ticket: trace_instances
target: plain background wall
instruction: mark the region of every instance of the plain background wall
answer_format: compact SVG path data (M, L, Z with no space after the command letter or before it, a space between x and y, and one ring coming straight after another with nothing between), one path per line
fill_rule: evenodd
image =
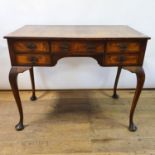
M148 35L153 39L148 42L148 45L144 63L144 67L146 74L145 88L155 88L155 0L0 0L0 89L11 89L8 80L8 75L10 67L10 62L6 40L3 39L3 36L12 31L24 25L31 25L35 24L46 25L108 25L128 25ZM65 58L65 59L61 59L55 67L47 68L35 68L35 73L36 89L68 89L98 88L113 88L114 79L116 74L116 68L101 68L93 58ZM123 70L118 87L123 88L134 88L136 83L135 75ZM30 89L29 72L19 75L19 86L23 89Z

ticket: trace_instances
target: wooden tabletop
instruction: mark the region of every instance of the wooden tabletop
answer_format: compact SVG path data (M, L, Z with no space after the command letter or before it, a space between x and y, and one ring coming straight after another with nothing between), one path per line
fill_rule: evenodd
M77 26L71 25L27 25L5 36L4 38L101 38L105 39L116 38L141 38L150 39L149 37L139 32L128 26L124 25L97 25L75 25Z

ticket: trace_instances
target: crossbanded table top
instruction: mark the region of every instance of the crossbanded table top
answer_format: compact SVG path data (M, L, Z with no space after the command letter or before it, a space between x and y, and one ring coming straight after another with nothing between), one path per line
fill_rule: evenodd
M91 38L108 39L123 38L139 38L150 39L149 37L141 33L126 25L26 25L21 28L20 28L13 32L5 36L4 38L89 38L87 39Z

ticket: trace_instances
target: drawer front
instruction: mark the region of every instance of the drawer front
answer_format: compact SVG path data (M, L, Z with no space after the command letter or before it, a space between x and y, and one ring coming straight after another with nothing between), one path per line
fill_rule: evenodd
M106 55L105 58L105 64L108 65L138 65L139 61L139 55L138 54L128 55L130 54L117 55L111 54L113 55Z
M38 55L40 54L36 55L24 54L20 54L16 55L16 63L19 65L35 65L33 66L37 65L35 66L42 65L50 65L51 61L50 55Z
M31 53L36 52L34 53L38 52L42 53L45 52L49 52L49 46L47 41L15 41L13 44L13 50L18 53L29 53L29 52Z
M108 42L107 43L106 52L109 53L117 53L122 52L129 53L127 52L131 53L135 53L140 52L140 48L141 46L140 42L135 42L137 41L133 42L135 41L130 42L126 42L122 41L123 42L117 41L110 41Z
M57 53L61 52L65 53L78 54L91 54L104 53L104 44L103 42L87 41L54 41L51 43L51 47L52 53Z

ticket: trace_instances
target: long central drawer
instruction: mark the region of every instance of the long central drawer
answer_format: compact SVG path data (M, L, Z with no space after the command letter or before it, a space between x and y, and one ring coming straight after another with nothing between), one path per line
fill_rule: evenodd
M102 41L52 41L51 44L51 52L53 53L57 53L57 54L61 53L65 54L63 53L69 53L74 55L89 54L91 55L94 54L104 53L104 42Z

